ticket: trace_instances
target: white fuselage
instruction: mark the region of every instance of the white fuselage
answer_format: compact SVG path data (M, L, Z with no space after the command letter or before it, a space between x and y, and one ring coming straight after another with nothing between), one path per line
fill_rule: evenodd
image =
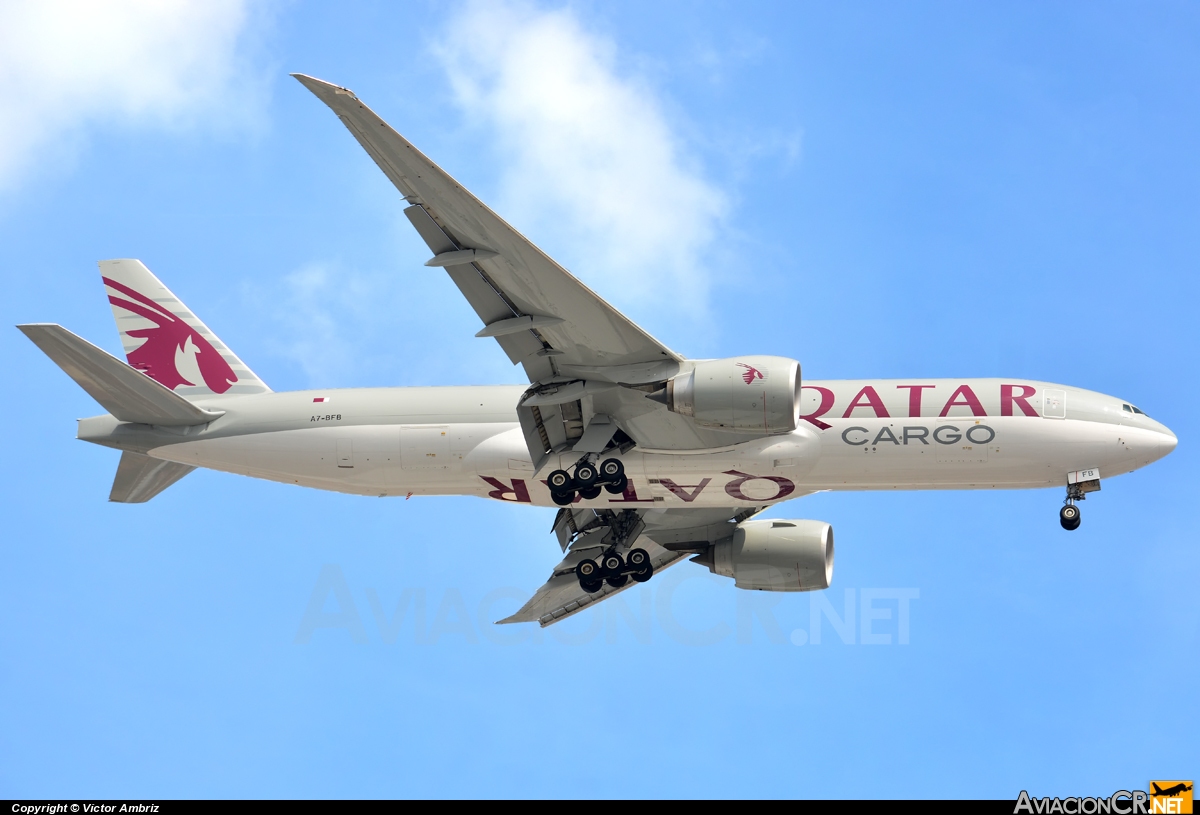
M914 380L815 381L804 383L801 427L789 434L753 439L710 450L647 450L636 447L621 455L630 484L623 494L605 494L579 505L614 508L759 506L821 490L1033 488L1065 486L1068 473L1094 467L1106 478L1134 470L1168 454L1177 440L1165 426L1131 409L1119 399L1080 389L1020 379ZM80 421L80 438L180 463L321 489L372 496L473 495L511 502L553 506L544 478L550 470L575 464L580 455L567 450L551 454L536 473L514 410L525 386L357 389L272 393L215 399L206 405L226 412L208 426L183 430L119 424L109 416Z

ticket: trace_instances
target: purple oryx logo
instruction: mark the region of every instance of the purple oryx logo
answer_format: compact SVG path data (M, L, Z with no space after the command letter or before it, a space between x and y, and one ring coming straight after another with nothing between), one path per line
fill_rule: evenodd
M225 393L238 379L236 374L210 343L187 323L149 298L114 280L103 277L104 284L137 302L110 295L110 302L155 323L154 327L128 331L129 336L146 339L143 344L127 355L128 364L173 391L179 385L197 386L200 378L213 393Z
M737 366L747 369L742 375L742 378L747 385L751 385L757 379L765 379L764 374L756 368L748 364L742 363L738 363Z

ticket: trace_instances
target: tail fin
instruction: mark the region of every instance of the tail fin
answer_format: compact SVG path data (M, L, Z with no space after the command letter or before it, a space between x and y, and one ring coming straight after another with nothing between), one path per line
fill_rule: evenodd
M235 355L169 290L137 259L100 261L99 266L129 365L141 371L167 388L185 397L269 392L270 388Z

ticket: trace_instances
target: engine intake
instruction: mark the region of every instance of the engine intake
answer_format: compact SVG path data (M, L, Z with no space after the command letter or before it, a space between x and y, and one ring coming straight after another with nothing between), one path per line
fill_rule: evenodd
M665 389L649 397L665 404L670 411L689 417L697 424L708 427L770 435L789 433L797 428L800 413L801 371L798 361L774 356L751 356L699 362L692 371L678 375L667 381Z
M736 588L772 591L806 591L827 589L831 584L834 558L833 530L830 524L811 520L771 520L748 520L739 525L731 539L717 543L692 560L707 566L712 573L734 578Z

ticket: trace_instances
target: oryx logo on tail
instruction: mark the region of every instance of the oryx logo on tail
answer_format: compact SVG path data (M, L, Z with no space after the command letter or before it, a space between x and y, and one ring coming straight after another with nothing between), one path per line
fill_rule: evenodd
M748 364L742 363L737 363L738 367L746 368L746 372L742 374L742 378L747 385L753 384L756 379L765 379L765 374L758 369Z
M217 394L226 392L239 379L233 370L212 344L181 318L167 310L150 298L108 277L102 277L105 285L130 299L109 294L109 302L155 323L154 327L126 331L129 336L145 340L140 346L127 354L128 363L171 390L181 385L194 386L204 385Z

